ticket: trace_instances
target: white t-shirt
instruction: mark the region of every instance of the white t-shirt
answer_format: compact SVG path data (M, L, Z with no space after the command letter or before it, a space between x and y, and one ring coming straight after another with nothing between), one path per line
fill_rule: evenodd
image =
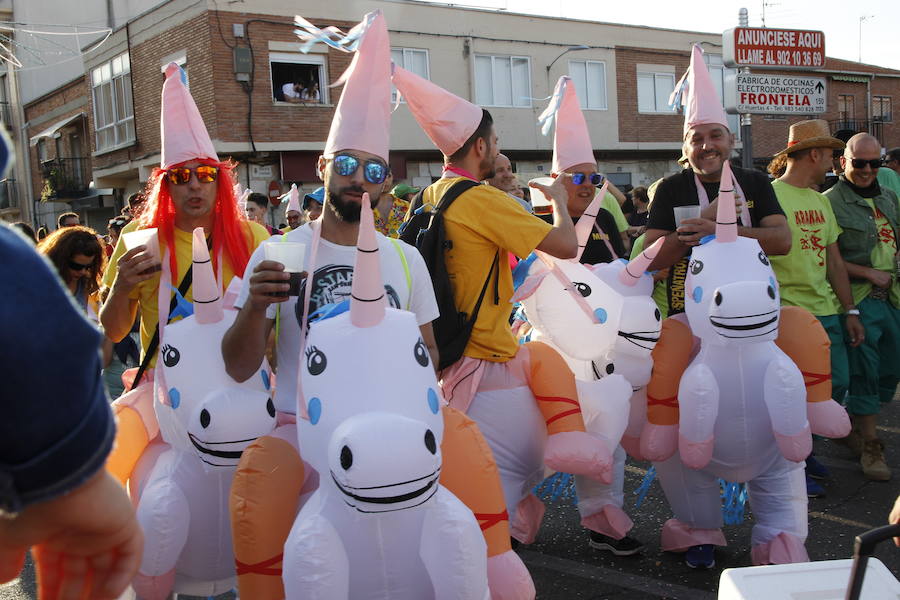
M430 276L425 263L416 248L398 240L393 241L379 233L377 237L382 274L389 303L393 307L413 312L420 326L432 322L439 314ZM296 412L296 380L300 349L299 326L302 312L297 309L305 295L305 281L301 286L299 296L268 307L267 318L274 319L279 310L277 351L278 361L277 386L275 402L277 410L292 414ZM314 286L310 298L309 315L322 306L350 298L353 270L356 258L356 246L342 246L321 239L317 253L315 272L313 278ZM257 264L265 259L265 244L278 243L283 237L277 236L265 241L254 251L245 270L247 274L235 304L238 308L243 306L249 294L249 278ZM287 240L306 244L306 268L310 267L312 231L308 223L287 234ZM407 276L397 247L402 250L409 268L411 287L407 285Z
M294 83L288 82L282 86L283 95L287 98L300 98L300 93L296 91L295 92Z

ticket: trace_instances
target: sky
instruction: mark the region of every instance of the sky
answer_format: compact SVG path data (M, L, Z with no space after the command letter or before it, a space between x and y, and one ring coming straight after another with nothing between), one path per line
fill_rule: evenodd
M817 30L824 32L826 54L831 57L855 61L863 62L900 70L900 46L897 42L897 28L900 23L900 3L895 0L872 0L856 3L845 0L817 0L813 2L797 0L727 0L677 2L673 0L638 0L629 2L618 0L456 0L442 3L561 17L707 32L720 32L738 25L738 12L741 7L748 8L750 27L761 27L764 14L766 27L777 28ZM572 40L573 44L591 42L587 40ZM860 48L860 25L862 30L862 43Z

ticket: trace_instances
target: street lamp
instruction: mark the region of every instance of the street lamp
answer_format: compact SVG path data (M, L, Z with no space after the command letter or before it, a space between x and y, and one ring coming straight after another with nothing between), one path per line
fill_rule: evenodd
M862 62L861 57L861 48L862 40L861 42L862 34L862 26L863 22L873 18L875 15L870 15L866 16L860 16L859 19L858 47L858 62L860 63Z
M585 50L590 49L590 46L581 44L579 45L574 45L567 48L554 59L546 68L547 76L549 81L549 73L551 68L556 61L568 52L580 50Z

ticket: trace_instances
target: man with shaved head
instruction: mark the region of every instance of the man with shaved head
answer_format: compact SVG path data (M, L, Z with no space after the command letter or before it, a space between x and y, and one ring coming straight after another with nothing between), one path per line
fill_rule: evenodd
M527 197L523 196L517 177L513 171L510 159L503 154L498 154L495 161L495 165L494 176L485 180L487 184L503 191L521 204L528 212L533 212Z
M847 311L848 315L857 312L865 329L865 338L862 344L848 349L850 384L845 404L853 422L853 431L846 441L849 447L859 454L862 470L869 479L883 481L890 479L891 472L885 460L883 442L877 438L876 426L881 404L891 401L900 377L900 286L897 279L897 234L900 227L900 211L895 191L879 185L877 173L881 163L881 146L876 138L866 133L859 133L850 138L841 159L843 172L838 183L826 192L841 230L838 245L851 281L852 294L856 309Z

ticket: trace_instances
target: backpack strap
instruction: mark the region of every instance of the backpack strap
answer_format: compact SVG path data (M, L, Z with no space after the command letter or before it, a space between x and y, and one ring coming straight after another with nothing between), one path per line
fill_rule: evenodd
M412 285L412 279L410 269L404 252L398 240L393 238L388 238L394 247L399 256L403 268L408 291L407 300L405 310L409 310L411 302L411 297L413 292Z

